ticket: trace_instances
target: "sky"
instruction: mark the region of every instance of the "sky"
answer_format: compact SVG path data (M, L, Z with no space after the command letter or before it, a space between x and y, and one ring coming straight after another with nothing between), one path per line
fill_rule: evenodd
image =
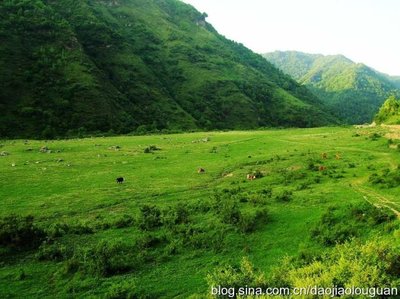
M231 39L241 43L255 52L260 53L271 52L277 50L295 50L310 53L315 53L327 55L342 54L356 62L365 64L387 74L400 76L400 0L182 0L192 5L200 11L208 13L207 21L213 25L219 33Z

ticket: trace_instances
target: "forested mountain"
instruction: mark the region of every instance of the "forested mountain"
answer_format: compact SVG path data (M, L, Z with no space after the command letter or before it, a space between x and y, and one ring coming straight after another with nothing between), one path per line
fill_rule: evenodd
M391 83L395 85L399 90L400 88L400 76L390 76L386 75L389 81L391 81Z
M386 100L375 117L375 120L377 124L386 124L391 125L396 124L400 124L400 100L396 99L396 97L392 95Z
M218 34L206 20L207 15L197 11L191 6L176 0L115 0L111 1L89 0L78 1L66 0L6 0L0 2L0 107L0 136L17 137L39 137L48 138L83 132L107 132L126 133L136 130L141 131L171 129L200 129L253 128L261 126L318 126L334 122L335 118L325 112L322 104L312 93L278 70L259 55L252 52L240 44L231 41Z
M328 105L335 114L346 122L352 124L358 123L371 122L374 116L386 98L391 94L399 87L399 80L396 84L396 78L380 73L369 67L363 64L358 64L341 55L323 56L292 51L284 52L277 51L263 56L284 72L294 77L299 83L304 85L311 89L322 101Z

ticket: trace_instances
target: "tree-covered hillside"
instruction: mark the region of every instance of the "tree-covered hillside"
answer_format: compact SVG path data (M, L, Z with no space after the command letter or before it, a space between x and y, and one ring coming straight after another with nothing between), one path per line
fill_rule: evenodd
M278 70L259 55L253 53L242 45L231 41L218 34L206 20L206 15L197 11L191 6L176 0L117 0L109 1L35 0L5 0L0 3L0 107L0 137L41 137L45 138L89 132L108 132L125 133L133 131L199 129L254 128L261 126L312 126L323 125L333 122L334 118L327 114L319 100L306 89Z
M386 98L392 93L399 87L395 82L396 79L380 73L363 64L358 64L341 55L325 56L291 51L287 52L277 52L265 54L264 57L274 64L284 72L292 76L300 83L310 88L322 101L326 103L337 116L346 122L351 124L358 123L371 122L375 114Z
M392 95L386 100L375 117L375 119L376 123L381 124L400 124L400 100L396 99L396 97Z
M400 76L387 76L389 80L393 84L399 89L400 89Z

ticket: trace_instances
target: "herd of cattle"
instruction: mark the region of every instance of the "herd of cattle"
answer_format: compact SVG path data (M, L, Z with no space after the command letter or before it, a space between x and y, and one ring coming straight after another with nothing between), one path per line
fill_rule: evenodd
M254 180L258 177L254 174L247 174L246 176L247 180ZM124 182L124 178L122 177L119 177L115 179L118 184L122 184ZM318 171L326 171L328 167L321 165L318 167ZM321 158L325 160L328 159L328 154L326 153L321 153ZM200 167L197 171L199 174L207 172L206 171L204 168ZM340 154L338 152L335 156L335 157L336 160L340 160L341 158Z

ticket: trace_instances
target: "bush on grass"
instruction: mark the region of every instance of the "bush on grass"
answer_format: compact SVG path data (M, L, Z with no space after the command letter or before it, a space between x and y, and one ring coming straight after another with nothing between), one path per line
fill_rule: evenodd
M74 273L78 272L95 276L107 277L128 272L134 268L137 262L136 256L135 255L137 252L133 246L130 246L121 242L101 241L101 242L92 247L83 247L75 249L72 257L65 263L65 269L67 273Z
M139 227L141 229L146 231L151 230L152 230L162 225L161 218L161 212L159 208L157 207L158 206L145 204L140 209L140 213L138 221Z
M45 232L34 223L34 216L24 216L11 215L0 219L0 245L8 248L19 249L30 249L37 248L42 242L46 237Z

